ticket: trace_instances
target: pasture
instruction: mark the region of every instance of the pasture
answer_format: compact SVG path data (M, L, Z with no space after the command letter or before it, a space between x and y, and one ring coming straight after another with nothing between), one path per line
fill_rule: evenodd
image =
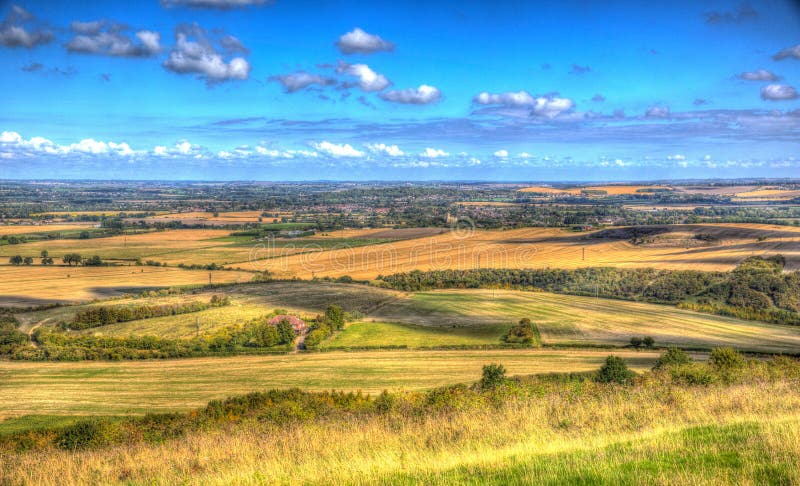
M422 390L449 384L475 381L480 377L482 365L501 361L511 374L524 374L596 370L608 354L608 350L470 350L448 351L425 351L368 351L334 352L269 356L244 356L134 362L101 362L53 363L0 361L0 418L28 415L116 415L185 410L201 406L212 399L272 388L301 387L305 390L359 390L374 394L385 390ZM651 367L659 352L614 351L625 359L633 369L642 370Z

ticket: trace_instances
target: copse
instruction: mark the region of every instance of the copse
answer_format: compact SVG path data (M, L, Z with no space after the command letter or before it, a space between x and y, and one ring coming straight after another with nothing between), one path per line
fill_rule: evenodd
M70 266L74 265L78 265L82 262L82 258L80 254L76 253L66 253L62 258L62 262Z
M9 258L9 263L12 265L21 265L23 262L23 257L20 255L15 255Z
M686 352L679 348L675 347L669 347L666 352L661 355L654 365L653 369L661 369L673 366L680 366L692 363L692 359Z
M601 383L615 383L624 385L631 384L635 374L633 371L629 370L625 362L622 358L611 355L606 358L605 362L600 368L597 375L596 380Z

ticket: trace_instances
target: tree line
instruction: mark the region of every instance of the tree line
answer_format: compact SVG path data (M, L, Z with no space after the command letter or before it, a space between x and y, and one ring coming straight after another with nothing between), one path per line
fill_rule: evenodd
M192 301L183 303L155 305L96 306L92 306L76 313L71 321L65 326L73 330L79 330L103 326L121 322L197 312L216 307L228 305L230 301L228 297L223 295L213 295L209 302Z

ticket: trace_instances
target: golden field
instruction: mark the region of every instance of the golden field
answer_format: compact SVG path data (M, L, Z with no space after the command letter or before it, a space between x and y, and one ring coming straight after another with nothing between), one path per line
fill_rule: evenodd
M263 260L263 266L278 276L304 278L347 275L359 279L373 279L377 276L413 270L429 270L483 268L572 268L598 266L633 267L651 267L668 269L729 270L744 258L755 255L783 254L787 259L787 269L800 269L800 228L759 224L707 224L703 225L678 225L671 227L671 231L715 236L718 240L715 245L697 248L637 246L622 238L593 238L590 233L578 233L554 228L529 228L514 230L474 230L454 231L429 237L356 248L307 253Z
M246 282L252 280L252 273L235 271L219 271L185 270L167 267L131 266L92 267L38 266L7 266L0 266L0 305L19 305L24 306L50 302L76 302L117 295L129 291L173 286L207 284L210 272L214 283L239 282Z
M652 185L621 185L582 186L571 188L556 188L545 186L533 186L524 188L519 190L521 192L529 192L550 194L557 195L579 195L584 191L604 191L608 195L624 195L647 194L646 190L671 190L672 188L668 186Z
M95 224L89 223L64 223L60 224L30 225L0 225L0 236L5 235L34 234L32 233L55 233L61 231L70 231L86 229L95 227Z

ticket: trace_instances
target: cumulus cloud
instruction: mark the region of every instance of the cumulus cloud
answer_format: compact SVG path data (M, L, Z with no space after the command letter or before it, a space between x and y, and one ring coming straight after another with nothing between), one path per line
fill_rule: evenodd
M648 108L645 112L645 117L650 118L668 118L670 115L670 110L668 106L655 105Z
M399 90L391 90L379 95L384 101L405 104L423 105L437 103L441 98L441 91L435 87L423 84L416 88L410 88Z
M367 144L365 145L370 152L378 154L387 155L393 157L399 157L405 155L403 151L396 145L388 145L381 143L377 143L375 144Z
M0 132L0 153L4 154L5 159L20 156L63 155L101 155L127 157L138 154L126 143L122 143L98 141L90 138L66 145L57 144L47 138L41 137L23 138L19 133L11 131Z
M747 72L743 72L737 75L736 77L743 80L754 81L776 81L780 78L777 75L767 70L759 69L759 70Z
M349 144L337 144L326 141L316 143L312 143L312 146L319 152L326 155L337 158L342 157L363 157L365 153L356 149Z
M503 149L495 151L493 155L498 158L506 158L509 156L509 152L507 150Z
M280 83L284 88L287 93L293 93L307 88L314 85L317 85L322 87L336 84L336 80L332 78L326 77L320 75L308 73L303 71L298 71L290 74L270 76L269 80Z
M771 84L761 88L761 96L762 100L777 101L797 99L800 96L795 88L789 85L777 84Z
M773 57L774 60L782 60L787 58L800 59L800 44L794 46L786 48L775 54Z
M493 93L485 92L481 92L473 98L473 102L483 105L496 105L515 108L524 107L530 109L531 116L536 116L550 118L554 118L563 113L569 112L574 108L575 104L572 99L549 95L547 96L533 96L525 91L520 91L516 92Z
M428 147L424 151L419 154L421 157L432 158L446 157L450 155L449 153L441 149L437 149Z
M164 61L163 67L168 70L180 74L194 74L203 79L210 84L231 80L243 80L248 79L251 67L248 61L241 57L235 57L226 62L221 54L213 45L205 30L196 25L189 26L179 26L176 30L176 44L170 52L168 59Z
M757 11L751 6L747 4L742 4L736 11L711 11L704 14L705 21L710 24L729 23L740 23L757 19L759 15Z
M670 160L678 161L682 161L686 160L686 156L682 154L675 154L673 155L668 155L667 159Z
M193 144L187 140L180 140L171 147L165 146L157 146L153 148L152 155L165 158L185 158L189 157L196 158L201 158L205 155L206 151L203 147Z
M355 85L364 91L370 92L381 91L392 84L385 76L374 71L367 64L351 64L340 62L336 68L337 73L344 74L358 79ZM352 86L352 84L347 84L347 86Z
M135 32L134 39L124 33L126 27L112 23L107 25L105 21L99 20L86 22L74 21L71 26L72 30L78 34L65 45L68 52L111 56L116 57L152 57L160 52L160 34L154 31L142 30Z
M485 105L499 105L515 107L522 106L531 106L535 104L535 98L526 91L519 91L517 92L492 93L486 92L481 92L473 98L473 101L478 104Z
M44 29L28 26L34 17L31 13L19 6L13 4L7 18L0 23L0 45L12 48L32 48L50 42L53 38L52 33Z
M197 8L219 9L228 10L238 8L243 8L251 6L258 6L269 5L274 2L271 0L161 0L161 4L166 7L183 6Z
M354 30L343 35L337 40L336 45L343 54L370 54L383 51L389 52L394 50L394 44L384 40L377 35L370 34L359 28L355 28Z

